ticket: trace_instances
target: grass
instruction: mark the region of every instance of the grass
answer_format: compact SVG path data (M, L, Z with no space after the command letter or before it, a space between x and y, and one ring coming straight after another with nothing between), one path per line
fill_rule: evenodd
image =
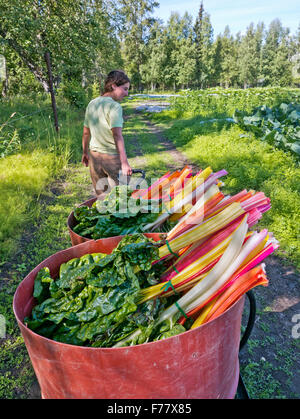
M4 159L0 160L0 171L1 175L0 192L1 196L0 211L0 233L1 251L0 256L3 262L15 250L16 240L27 224L38 215L39 210L37 204L40 195L48 183L55 178L55 175L60 171L63 161L58 158L53 154L49 153L44 153L40 150L36 150L31 153L27 153L10 156Z
M164 111L162 115L152 117L154 121L158 121L165 129L165 133L178 149L187 156L189 160L200 168L211 166L214 171L224 169L228 170L228 175L222 179L225 183L223 190L229 194L234 194L245 188L263 192L271 199L272 209L264 215L260 223L261 228L267 228L273 232L280 244L279 254L300 268L300 249L299 242L300 220L298 215L300 204L300 172L298 164L293 156L262 142L251 134L246 134L237 126L225 121L202 123L203 117L184 118L180 120L173 119L173 112Z
M125 116L131 116L131 118L127 119L124 128L124 135L126 143L126 149L129 161L132 166L137 169L142 169L146 171L146 178L148 182L155 180L166 172L171 165L176 166L176 162L169 153L165 150L157 136L150 131L149 127L145 124L145 120L139 115L133 115L132 107L127 105L124 112Z
M69 214L75 206L89 198L89 187L90 181L89 174L86 168L75 165L71 165L61 173L62 178L46 188L40 196L39 213L31 223L30 228L18 244L14 257L10 258L10 263L0 266L1 279L0 284L0 314L5 318L6 328L6 334L5 339L0 340L1 347L0 358L0 399L37 398L38 394L34 372L12 311L12 303L15 290L20 282L32 269L49 256L63 249L71 246L70 238L66 226L66 221Z
M0 211L0 262L5 262L15 251L18 238L26 226L39 216L39 197L46 187L59 176L70 161L79 161L81 154L81 143L83 111L75 110L63 102L58 102L58 111L60 126L59 136L55 132L52 120L52 112L49 98L43 96L27 101L23 98L15 98L15 100L4 100L0 102L1 114L0 127L8 120L0 135L6 137L17 131L20 144L15 153L4 158L0 159L0 192L1 196ZM13 117L9 118L14 113Z
M5 320L5 338L0 340L1 345L0 362L0 398L27 398L38 397L34 390L36 379L29 358L12 311L13 296L19 283L30 270L51 254L71 245L66 228L66 218L75 205L87 199L89 176L87 169L72 163L81 161L81 139L84 110L74 109L62 100L58 100L58 112L60 131L58 136L53 127L51 104L48 97L41 96L30 98L19 97L0 101L1 116L0 125L3 127L0 135L8 137L17 131L19 142L16 146L15 153L0 159L0 272L0 314ZM59 196L55 196L53 184L64 185L64 188L59 190ZM8 120L8 125L2 126ZM9 118L14 113L13 117Z

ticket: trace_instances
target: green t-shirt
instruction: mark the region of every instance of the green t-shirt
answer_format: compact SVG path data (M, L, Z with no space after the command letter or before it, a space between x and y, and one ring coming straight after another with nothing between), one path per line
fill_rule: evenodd
M86 110L85 116L84 125L90 129L91 135L90 145L89 146L90 150L108 154L118 154L111 129L115 127L123 127L123 117L122 108L120 104L108 96L100 96L89 103Z

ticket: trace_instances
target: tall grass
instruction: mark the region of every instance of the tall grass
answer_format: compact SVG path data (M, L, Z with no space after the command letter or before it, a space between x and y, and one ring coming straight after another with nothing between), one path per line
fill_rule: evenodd
M63 101L58 101L58 112L60 131L56 133L53 122L51 103L48 96L42 95L27 99L22 97L0 101L0 126L3 126L5 121L9 121L0 132L5 142L12 132L18 134L19 146L8 150L7 155L0 160L0 261L5 261L13 252L17 245L17 241L26 224L33 221L39 213L39 197L56 178L61 175L69 162L79 161L81 154L81 140L83 115L84 111L73 108Z

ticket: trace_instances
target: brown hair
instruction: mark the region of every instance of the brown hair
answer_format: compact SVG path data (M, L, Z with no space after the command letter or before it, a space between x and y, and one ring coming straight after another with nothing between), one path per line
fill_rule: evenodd
M120 86L126 83L130 83L130 80L123 70L113 70L108 74L104 83L104 93L112 92L112 84L117 84L115 85Z

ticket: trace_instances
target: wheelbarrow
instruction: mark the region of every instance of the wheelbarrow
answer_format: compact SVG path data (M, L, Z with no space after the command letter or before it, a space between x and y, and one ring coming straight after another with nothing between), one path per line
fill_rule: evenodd
M67 225L72 245L73 246L91 240L90 238L85 237L78 234L73 230L76 225L77 225L77 221L74 215L74 211L72 211L69 215L67 221ZM94 197L80 204L79 207L86 206L90 207L91 208L93 204L97 201L98 197ZM141 174L141 178L145 180L145 171L141 169L133 169L132 172L134 174ZM128 182L124 181L123 183L125 184Z
M248 395L239 372L239 352L247 342L254 323L255 313L255 300L252 291L247 293L250 303L250 315L244 335L240 340L241 322L245 297L241 298L217 318L196 328L163 340L128 347L114 348L98 348L78 346L57 342L39 335L28 328L23 319L30 314L35 303L33 292L35 278L41 268L48 267L53 278L58 276L60 265L75 257L97 252L110 253L123 237L118 237L86 242L61 251L47 258L31 271L19 285L14 296L13 309L41 389L42 398L66 398L137 399L183 399L220 398L231 399L237 396L248 399ZM146 235L157 241L159 236L156 232Z

